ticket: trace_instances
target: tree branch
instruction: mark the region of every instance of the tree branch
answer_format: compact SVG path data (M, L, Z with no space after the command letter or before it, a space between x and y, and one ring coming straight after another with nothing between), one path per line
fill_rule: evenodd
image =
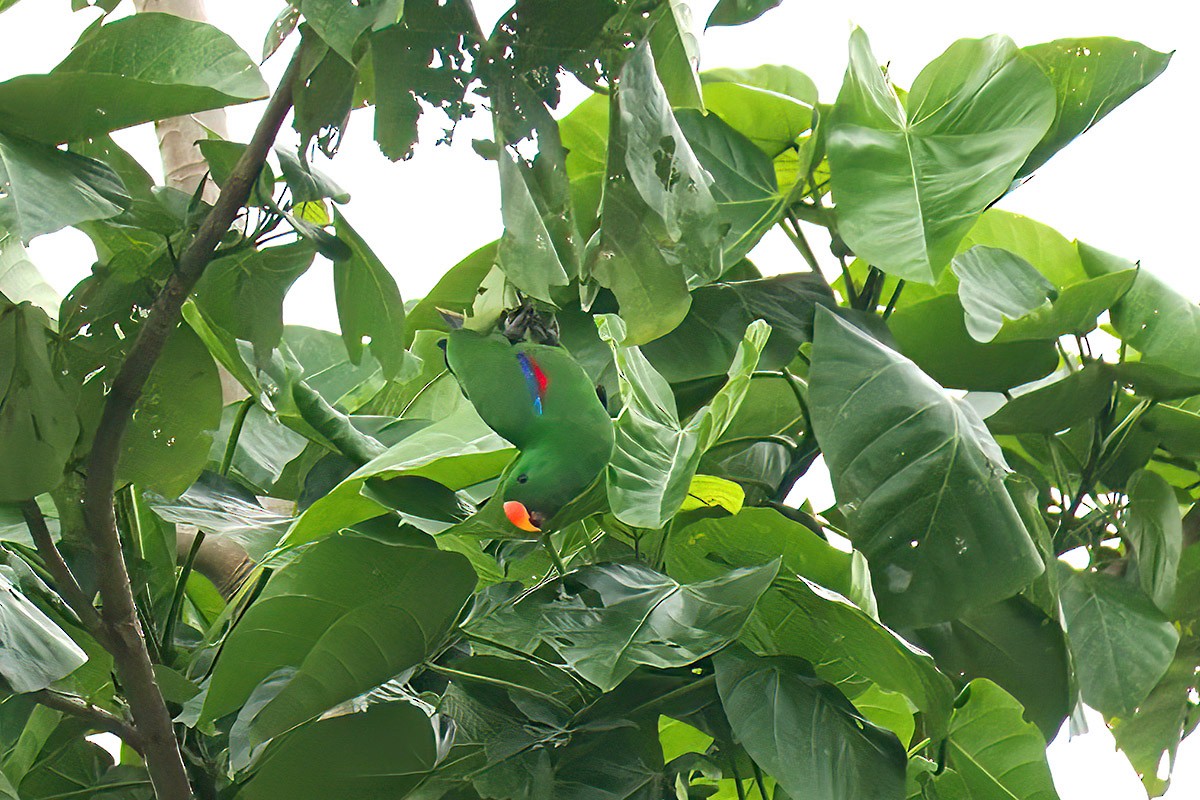
M32 694L33 699L41 705L88 721L96 728L116 735L137 752L142 755L142 740L136 729L126 721L96 706L70 696L45 689Z
M22 514L37 550L55 583L55 587L58 593L77 616L84 627L104 645L105 641L104 626L91 601L84 593L54 542L40 508L35 500L30 499L22 504Z
M117 464L124 434L153 368L181 318L181 308L205 270L221 240L248 199L275 138L293 104L293 87L301 65L302 47L296 51L251 140L234 169L219 198L184 252L143 322L108 395L89 456L84 493L84 515L97 560L99 592L103 603L101 617L110 635L110 651L144 748L148 771L158 800L190 800L192 793L172 725L172 719L156 683L144 636L139 624L119 538L113 504Z

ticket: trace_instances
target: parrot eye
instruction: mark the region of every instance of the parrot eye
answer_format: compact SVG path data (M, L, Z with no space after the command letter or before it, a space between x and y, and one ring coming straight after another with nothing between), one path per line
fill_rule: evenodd
M528 480L528 476L526 474L522 474L517 477L517 483L521 484L525 484Z

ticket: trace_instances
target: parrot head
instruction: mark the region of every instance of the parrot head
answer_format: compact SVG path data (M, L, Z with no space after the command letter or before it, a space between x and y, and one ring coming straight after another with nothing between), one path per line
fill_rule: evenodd
M515 527L528 532L544 532L554 527L555 518L563 508L586 492L606 466L612 446L611 437L594 444L579 441L576 447L564 449L560 446L549 448L534 447L521 452L496 493L496 498L500 500L506 517Z

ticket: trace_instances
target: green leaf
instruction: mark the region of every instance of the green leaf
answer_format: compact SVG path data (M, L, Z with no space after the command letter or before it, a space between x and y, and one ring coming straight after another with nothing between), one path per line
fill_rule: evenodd
M1110 721L1114 740L1140 777L1149 797L1159 797L1167 791L1170 783L1170 772L1178 764L1177 755L1181 740L1195 730L1197 722L1191 695L1199 688L1196 667L1200 662L1200 641L1193 635L1181 641L1175 658L1164 676L1132 715ZM1169 774L1159 777L1165 755Z
M339 211L334 210L335 228L338 238L347 244L351 252L349 259L334 262L334 285L343 340L352 363L360 365L365 342L369 340L369 346L381 365L385 378L396 378L405 363L405 310L396 281L384 265Z
M1059 365L1058 354L1052 341L1009 342L981 344L970 335L965 326L963 307L955 294L940 296L897 309L888 320L888 326L901 352L916 363L926 374L945 387L999 392L1045 377Z
M31 141L0 133L0 229L16 235L25 243L38 236L87 221L112 217L120 213L130 200L116 174L101 162Z
M984 421L994 435L1028 433L1053 434L1067 429L1075 424L1098 415L1111 399L1114 376L1112 371L1102 362L1093 362L1057 381L1016 396Z
M1122 340L1141 353L1140 363L1147 366L1164 367L1191 378L1200 378L1200 307L1145 270L1140 268L1132 286L1113 308L1111 315L1112 325ZM1081 243L1077 246L1088 274L1096 276L1111 274L1129 266L1128 262Z
M609 139L608 174L603 197L602 226L597 247L590 246L589 275L602 286L612 290L629 324L627 344L643 344L673 329L683 318L690 302L687 290L714 280L721 273L720 232L717 227L717 203L710 190L711 179L700 164L675 119L655 72L650 49L643 44L634 51L622 70Z
M826 800L853 800L870 797L902 797L905 777L906 752L894 734L869 723L837 689L816 677L807 662L789 657L759 658L738 649L728 649L714 657L718 690L733 733L754 761L770 773L790 796Z
M728 380L715 397L684 424L679 418L671 388L636 347L622 347L626 326L616 315L600 315L595 319L601 337L611 346L617 366L623 409L616 422L616 445L608 470L608 497L614 516L630 526L659 529L679 510L702 456L724 432L749 388L750 379L771 330L767 324L757 320L747 328L741 345L728 370Z
M170 499L151 493L147 497L151 509L158 517L171 524L193 526L207 534L227 538L241 546L255 560L261 560L288 529L291 517L270 511L262 507L254 496L238 485L213 473L205 473L178 498Z
M123 440L117 472L121 480L173 497L181 493L192 484L204 468L221 415L221 384L216 365L204 344L190 328L182 325L171 334L142 394Z
M439 648L475 585L475 574L464 557L432 548L385 544L365 537L344 535L329 538L300 553L292 562L277 572L225 641L211 678L201 717L204 721L218 719L242 707L258 684L283 667L295 670L277 693L256 712L248 724L252 744L262 743L422 662Z
M723 243L723 264L734 265L747 255L767 231L780 221L786 208L786 199L779 191L773 161L753 143L714 114L688 109L676 111L677 121L700 164L714 179L710 188L717 205L718 226L727 230Z
M734 515L738 514L743 508L745 500L745 493L739 485L733 482L713 476L696 474L689 485L688 493L680 510L685 511L703 508L722 508Z
M779 562L728 571L713 580L683 584L640 563L589 565L577 570L466 626L481 637L531 654L543 643L556 651L575 672L604 691L610 691L642 665L663 669L686 666L717 651L737 638L756 602L778 573Z
M420 330L435 330L449 332L449 327L438 309L465 313L470 311L477 297L480 286L496 261L498 242L492 242L477 249L447 271L425 297L410 310L407 317L406 345L410 345L416 332Z
M355 46L359 38L375 21L378 9L370 5L362 6L346 3L341 0L296 0L305 20L327 45L348 62L355 63Z
M906 97L902 100L882 72L862 29L855 29L850 41L850 64L830 124L828 146L839 233L856 255L900 278L934 284L976 218L1007 190L1021 165L1048 128L1054 116L1054 91L1042 71L1007 38L999 35L977 40L959 40L920 73Z
M1045 753L1046 743L1034 725L1022 719L1022 706L1002 689L986 679L975 679L967 686L952 717L946 748L949 763L963 780L972 798L1003 800L1058 800Z
M704 97L707 110L715 114L774 159L792 147L800 135L811 129L818 97L817 88L810 78L792 67L779 65L764 65L748 69L716 69L702 73Z
M741 345L745 329L756 319L764 320L771 326L771 334L762 352L757 370L778 370L794 360L802 342L811 341L815 309L819 304L832 308L836 303L831 289L820 275L812 273L792 273L757 280L715 283L692 292L692 306L680 326L663 337L642 346L641 350L661 374L672 384L703 378L723 376Z
M421 709L404 701L372 704L365 712L329 717L302 728L266 753L253 776L238 794L248 800L275 800L284 796L296 800L327 800L378 797L405 797L420 784L425 775L438 764L438 748L430 720Z
M13 303L29 302L43 311L52 318L57 317L61 299L58 294L43 278L37 267L29 260L27 251L16 235L0 229L0 294Z
M954 618L965 609L994 602L1016 593L1044 569L1040 558L1002 482L1008 469L998 447L971 406L947 394L910 362L826 311L818 310L810 375L809 406L814 430L831 473L838 501L846 508L851 537L869 561L883 618L893 625L921 625Z
M0 676L14 693L24 693L38 691L69 675L87 661L87 655L72 641L70 637L21 593L4 574L0 572L0 630L4 630L4 646L0 650Z
M1054 285L1027 261L1005 250L982 246L977 246L953 258L952 267L959 281L958 295L964 309L967 330L976 341L985 343L994 340L1007 322L1018 320L1043 307L1048 308L1057 295Z
M1074 703L1065 635L1055 620L1021 597L1014 597L997 604L970 610L958 619L927 628L905 632L906 636L936 659L938 666L945 674L955 676L959 686L976 678L986 678L996 683L1022 704L1026 718L1036 724L1047 740L1052 740Z
M707 22L706 27L740 25L753 21L771 9L781 4L782 0L719 0L710 15Z
M264 97L269 90L252 59L240 49L231 37L209 24L163 13L138 13L90 30L59 65L46 75L23 75L0 84L0 125L5 131L52 144L87 138L150 121L248 102Z
M1152 472L1140 471L1132 477L1125 490L1129 499L1120 532L1133 549L1137 581L1145 593L1164 611L1170 609L1175 592L1176 580L1183 543L1183 532L1179 505L1174 491L1166 481Z
M916 650L873 618L874 602L861 555L841 552L803 526L770 509L745 508L738 516L700 520L672 533L668 541L666 554L669 573L681 580L695 581L713 578L732 566L749 567L781 557L783 574L796 577L780 578L760 600L742 635L742 641L758 653L801 657L817 666L819 676L842 686L872 681L884 689L903 694L928 715L927 724L935 730L947 722L953 694L949 681L938 672L931 658Z
M259 365L264 365L283 335L282 307L284 298L291 286L310 266L315 254L314 248L307 241L291 244L259 250L249 248L213 261L206 270L195 291L194 302L209 323L219 327L233 336L253 343L255 358Z
M1107 715L1126 716L1133 713L1168 669L1179 640L1179 633L1138 587L1115 576L1102 573L1072 573L1064 583L1061 595L1066 630L1084 702Z
M283 541L284 545L297 545L315 540L341 529L383 513L388 508L363 492L369 478L420 477L435 481L453 490L461 489L496 477L512 458L514 451L511 445L488 428L469 404L464 404L458 411L411 435L353 473L327 494L319 499L298 518Z
M704 110L700 79L697 70L700 58L699 41L693 29L692 10L686 0L666 0L653 15L654 20L647 40L654 55L656 71L672 107Z
M328 199L340 204L348 203L351 195L337 185L331 178L313 167L299 154L293 149L277 145L273 150L279 162L282 175L292 195L292 202L297 204Z
M384 155L393 160L410 157L417 140L417 123L424 103L445 110L453 121L469 114L474 106L463 98L475 76L474 68L480 45L474 32L479 28L471 3L466 0L405 0L401 23L378 28L370 34L370 53L373 65L375 116L374 137ZM339 0L323 0L341 10L346 8ZM380 9L372 7L372 15Z
M49 347L51 332L49 319L43 311L27 303L13 304L0 294L0 409L0 451L9 455L0 459L0 502L16 502L28 500L59 485L79 433L74 400L51 358Z
M1062 39L1023 48L1022 52L1032 58L1050 79L1056 94L1056 110L1053 123L1021 168L1019 176L1029 175L1076 137L1084 133L1110 112L1154 80L1166 69L1172 54L1157 52L1140 43L1111 37L1092 37L1075 39Z
M561 146L552 146L553 128L549 125L539 131L539 152L533 163L527 163L522 155L509 147L501 147L497 156L501 186L501 207L505 230L497 251L497 263L511 282L519 289L534 298L552 303L552 287L566 286L577 272L581 249L576 234L559 230L569 219L569 203L564 178L562 186L547 185L556 174L564 177L561 167L547 162L557 157L562 159ZM539 171L544 177L545 183L539 182ZM560 189L558 194L551 194L552 189Z
M1059 289L1084 281L1090 275L1085 269L1075 244L1049 226L1018 214L993 207L988 209L975 224L960 245L960 253L976 245L980 245L1003 249L1031 264Z

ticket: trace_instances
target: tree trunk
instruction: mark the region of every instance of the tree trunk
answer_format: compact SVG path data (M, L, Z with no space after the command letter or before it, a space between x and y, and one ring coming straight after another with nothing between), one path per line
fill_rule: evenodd
M194 115L170 118L155 123L166 185L190 194L194 193L206 175L207 166L196 142L208 137L207 130L211 130L223 138L227 138L227 121L224 109L215 109ZM204 0L133 0L138 13L159 12L199 21L207 21ZM209 203L216 202L217 188L210 180L204 188L203 199Z

